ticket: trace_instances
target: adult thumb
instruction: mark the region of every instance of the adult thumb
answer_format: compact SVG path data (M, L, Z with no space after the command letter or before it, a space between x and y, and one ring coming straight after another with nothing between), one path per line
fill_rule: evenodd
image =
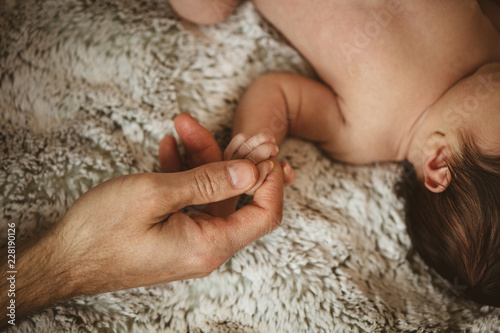
M234 160L230 161L224 161L206 164L190 170L178 173L162 174L164 183L162 187L164 190L164 198L168 198L168 203L173 211L179 210L185 206L207 204L216 202L240 195L251 189L257 181L258 177L258 171L255 165L247 160Z

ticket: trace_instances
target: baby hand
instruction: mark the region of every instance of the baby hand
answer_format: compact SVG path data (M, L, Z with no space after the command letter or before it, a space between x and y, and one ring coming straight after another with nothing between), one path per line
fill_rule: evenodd
M224 153L224 160L241 159L247 159L256 164L259 171L259 179L255 186L245 194L253 195L257 189L261 186L267 176L272 170L274 166L272 161L268 160L272 157L276 156L279 150L274 136L270 130L263 130L259 133L252 136L247 134L241 133L234 137L229 144Z

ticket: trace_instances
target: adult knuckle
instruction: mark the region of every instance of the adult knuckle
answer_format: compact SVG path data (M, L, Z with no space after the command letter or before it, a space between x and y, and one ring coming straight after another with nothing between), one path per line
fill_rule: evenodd
M202 169L195 173L194 177L196 188L196 190L200 196L208 202L212 202L211 201L217 194L219 190L219 186L220 186L209 170Z

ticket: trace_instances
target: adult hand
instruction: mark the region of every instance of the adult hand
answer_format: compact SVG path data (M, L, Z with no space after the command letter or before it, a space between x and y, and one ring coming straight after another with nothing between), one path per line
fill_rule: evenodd
M17 260L16 303L18 317L45 304L79 295L98 293L184 279L206 276L243 247L275 229L281 222L283 199L283 175L280 167L275 167L255 195L252 203L227 216L227 206L219 202L240 195L253 187L258 177L256 166L245 159L206 164L184 172L160 174L151 173L121 176L98 185L79 198L70 208L64 217L42 237L34 242L19 247ZM209 132L195 132L185 142L191 164L202 164L212 159L217 161L215 142ZM209 204L206 210L186 215L180 211L184 206ZM162 165L178 168L181 162L177 155L173 163L165 163L165 157L171 156L172 150L167 150L167 154L161 153ZM206 149L197 152L195 143L200 139L209 143ZM1 290L5 296L6 284L2 281ZM167 147L171 138L161 143L163 148ZM218 214L207 214L212 211Z

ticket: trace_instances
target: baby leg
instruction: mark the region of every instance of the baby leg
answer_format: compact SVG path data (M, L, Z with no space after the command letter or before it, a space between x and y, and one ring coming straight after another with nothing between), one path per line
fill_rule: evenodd
M178 15L185 19L194 23L206 25L219 23L225 20L234 10L238 4L238 0L170 0L171 5Z

